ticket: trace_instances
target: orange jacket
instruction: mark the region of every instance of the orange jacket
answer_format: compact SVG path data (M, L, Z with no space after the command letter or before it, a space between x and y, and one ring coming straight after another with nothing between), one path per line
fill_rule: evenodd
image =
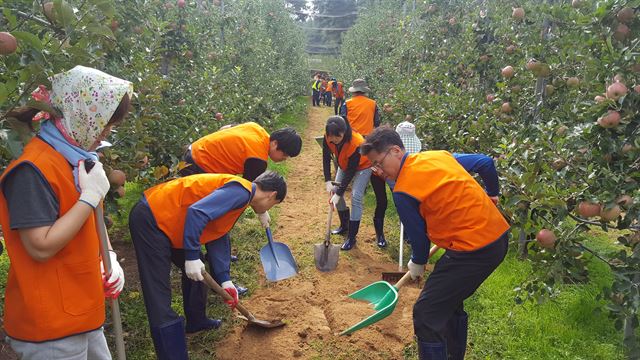
M359 148L364 141L363 136L357 133L352 131L352 136L351 140L343 145L339 153L336 145L328 141L326 134L325 135L325 140L330 150L337 158L339 167L344 171L346 171L348 165L349 159L354 153L359 151ZM371 163L366 156L361 156L358 168L357 170L362 170L371 167Z
M360 95L361 96L355 96L345 102L347 110L347 119L353 130L365 136L369 135L373 131L374 125L374 120L376 108L376 102L368 97Z
M266 130L259 125L253 122L247 122L230 128L218 131L203 137L198 140L191 145L191 155L195 164L208 173L231 174L243 174L245 161L249 158L256 158L268 161L270 137Z
M456 160L451 154L445 151L426 151L419 153L407 155L396 182L393 192L406 194L416 199L420 204L420 213L427 225L426 233L433 243L443 248L460 251L472 251L483 247L494 241L509 229L509 225L482 188L476 181Z
M38 262L31 257L23 246L18 231L10 229L10 216L4 194L0 190L0 223L4 232L10 264L5 292L4 325L6 332L10 337L24 341L37 342L57 339L94 330L101 327L105 319L104 293L100 268L100 245L94 216L89 216L77 234L56 255L44 262ZM22 155L8 166L2 175L0 182L19 164L30 163L43 175L59 202L59 218L68 212L77 202L80 195L75 186L74 179L70 166L64 157L45 142L36 137L27 144Z
M252 183L240 177L226 174L197 174L180 178L157 185L145 191L144 195L159 227L170 240L173 248L183 249L184 239L184 229L187 211L191 205L197 202L219 188L230 182L238 182L250 193L252 192ZM200 243L204 244L218 239L229 232L249 204L248 202L244 207L236 209L208 223L200 238Z
M333 81L329 81L327 84L326 89L327 92L332 92L333 90Z

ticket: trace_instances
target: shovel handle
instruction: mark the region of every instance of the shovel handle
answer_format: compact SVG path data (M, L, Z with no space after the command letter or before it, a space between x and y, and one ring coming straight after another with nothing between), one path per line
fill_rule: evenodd
M411 280L411 274L409 270L394 286L398 290L408 282ZM436 252L440 249L437 245L433 245L430 250L429 253L429 258Z
M333 208L332 204L329 204L329 210L328 215L327 226L324 244L327 248L330 245L331 227L332 220Z
M225 291L211 276L208 272L203 270L202 274L204 278L204 282L217 294L225 300L229 301L233 300L232 296ZM255 318L251 312L242 305L243 304L238 303L235 308L238 309L241 314L251 321L255 320Z

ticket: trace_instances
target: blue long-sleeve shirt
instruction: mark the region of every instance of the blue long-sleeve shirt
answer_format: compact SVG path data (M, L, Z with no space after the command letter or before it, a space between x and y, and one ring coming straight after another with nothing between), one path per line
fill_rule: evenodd
M251 194L240 183L234 182L230 182L217 189L210 194L195 203L191 205L187 211L184 230L184 240L183 244L186 260L196 260L200 258L200 237L204 229L208 223L226 214L231 211L245 206L251 199L255 193L255 184L253 184ZM218 241L211 241L215 243Z
M393 197L400 219L403 224L411 243L412 249L412 261L417 264L426 264L430 246L430 241L426 233L427 226L426 221L420 214L420 204L418 200L406 194L393 192ZM480 175L487 190L488 196L497 196L499 192L498 176L492 159L486 155L480 154L453 154L457 161L464 167L467 172L474 172ZM406 153L401 162L401 170L404 163L407 155Z

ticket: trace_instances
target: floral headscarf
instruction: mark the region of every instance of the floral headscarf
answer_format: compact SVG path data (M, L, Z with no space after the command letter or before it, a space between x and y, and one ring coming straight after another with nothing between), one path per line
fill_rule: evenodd
M87 149L94 144L119 105L124 95L128 93L131 98L133 91L133 86L131 82L117 78L95 69L82 66L76 66L71 70L51 76L52 89L49 95L51 104L62 112L62 117L54 119L55 124L62 134L71 144Z

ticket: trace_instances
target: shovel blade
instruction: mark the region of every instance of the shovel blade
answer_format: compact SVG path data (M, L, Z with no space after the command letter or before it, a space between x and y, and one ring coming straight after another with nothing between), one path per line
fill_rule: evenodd
M267 280L275 282L295 276L297 274L298 268L289 248L285 244L277 242L272 242L271 245L267 244L260 250L260 257Z
M325 272L331 271L336 269L338 262L339 258L340 246L331 244L329 246L325 246L324 243L319 244L314 244L314 255L316 268L320 271Z
M354 299L366 301L370 303L377 312L344 331L339 335L346 335L373 324L389 316L395 309L398 299L398 294L397 289L386 281L379 281L362 288L348 296Z
M281 327L286 325L283 321L278 319L276 320L271 320L269 321L265 320L253 319L249 319L242 315L237 315L238 318L245 320L251 325L255 326L269 329L274 328Z

